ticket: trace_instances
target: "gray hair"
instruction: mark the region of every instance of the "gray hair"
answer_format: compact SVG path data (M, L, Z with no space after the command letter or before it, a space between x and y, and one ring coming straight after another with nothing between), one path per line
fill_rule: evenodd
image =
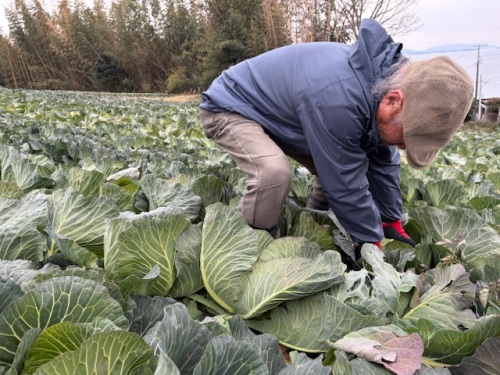
M376 81L372 87L372 94L374 98L377 103L389 92L393 90L401 89L405 71L407 67L411 64L411 60L407 56L402 55L398 61L390 67L387 77Z

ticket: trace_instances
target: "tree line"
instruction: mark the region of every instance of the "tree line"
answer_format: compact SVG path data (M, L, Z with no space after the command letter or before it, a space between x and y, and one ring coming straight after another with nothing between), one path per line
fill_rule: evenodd
M60 0L48 7L44 0L13 0L5 9L9 30L0 34L0 86L12 88L130 92L198 92L208 86L223 70L236 63L269 50L292 43L323 41L353 42L361 19L367 17L376 19L395 36L415 29L419 25L415 10L416 0L99 0L95 0L90 5L82 0Z

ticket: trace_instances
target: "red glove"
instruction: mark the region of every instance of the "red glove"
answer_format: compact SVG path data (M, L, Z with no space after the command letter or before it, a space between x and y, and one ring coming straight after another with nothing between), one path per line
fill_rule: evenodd
M391 223L383 223L382 226L384 232L384 236L387 238L392 239L409 244L413 247L416 247L416 242L403 230L401 219Z

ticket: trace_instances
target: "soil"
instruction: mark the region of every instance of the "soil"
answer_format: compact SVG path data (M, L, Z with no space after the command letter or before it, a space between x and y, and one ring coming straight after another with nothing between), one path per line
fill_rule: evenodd
M200 99L200 95L198 94L182 94L184 95L179 95L169 96L164 99L167 101L184 103L185 102L190 102L199 101Z

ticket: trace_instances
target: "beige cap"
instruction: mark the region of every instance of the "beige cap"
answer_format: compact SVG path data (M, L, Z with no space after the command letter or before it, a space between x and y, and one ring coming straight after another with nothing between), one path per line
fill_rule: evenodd
M449 143L454 134L465 118L470 108L473 97L473 80L467 72L450 58L446 56L440 56L432 59L412 62L408 67L405 73L402 85L402 90L404 94L403 109L403 134L406 147L407 160L412 167L419 169L425 168L434 160L439 149Z

